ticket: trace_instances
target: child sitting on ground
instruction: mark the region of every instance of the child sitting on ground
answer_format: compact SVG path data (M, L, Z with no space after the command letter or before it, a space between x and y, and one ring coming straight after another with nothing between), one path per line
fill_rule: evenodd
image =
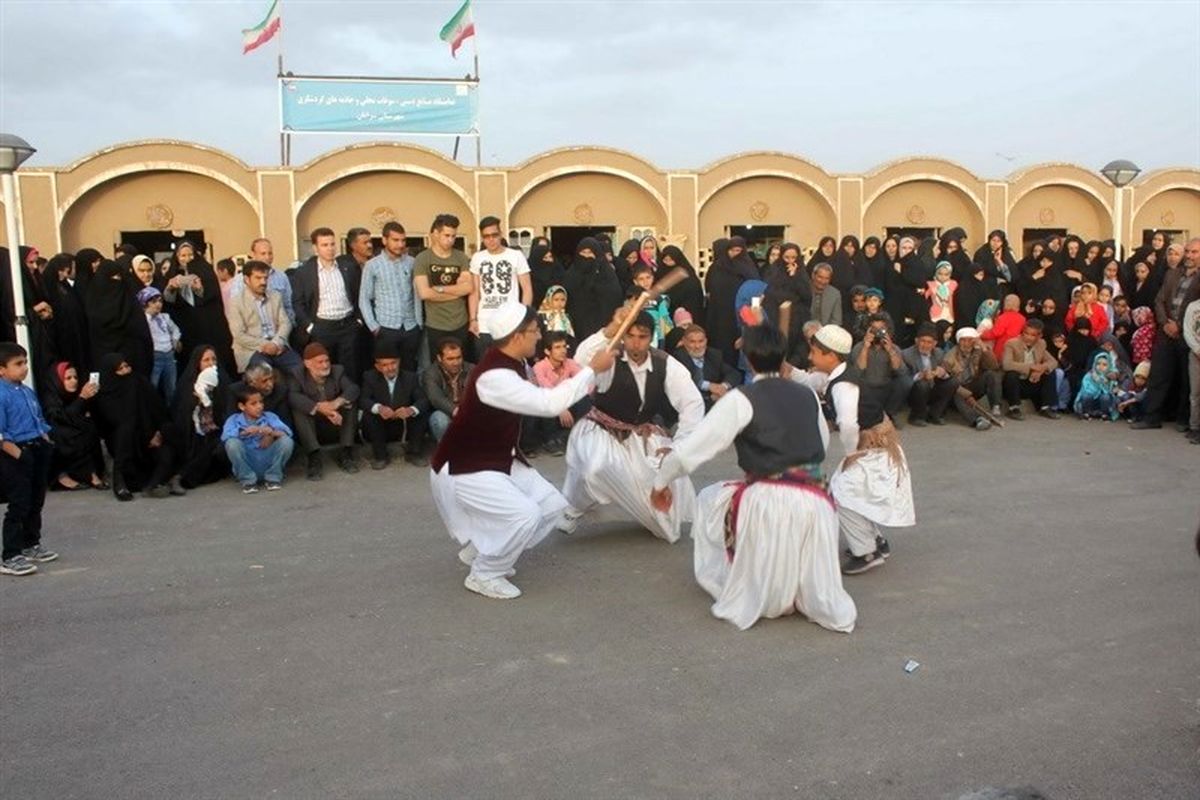
M870 326L870 321L874 315L880 315L886 319L888 331L895 331L893 319L889 313L883 309L884 294L881 289L872 287L865 290L864 295L864 301L866 312L865 321L860 331L852 332L855 337L855 342L860 341L865 337L866 331Z
M1151 365L1149 361L1143 361L1136 366L1133 372L1132 378L1127 385L1121 387L1116 393L1117 405L1117 411L1131 421L1140 420L1144 412L1143 405L1145 399Z
M1099 350L1093 355L1090 370L1083 376L1082 383L1074 403L1074 412L1080 419L1107 419L1114 422L1118 417L1116 392L1117 386L1110 373L1111 357L1107 351Z
M285 467L294 449L293 432L274 412L265 411L261 391L248 387L242 389L236 397L239 413L232 414L226 419L222 432L221 439L232 468L233 475L241 485L244 494L257 493L259 482L263 482L268 492L281 489Z
M136 297L143 308L153 344L153 366L150 381L170 407L174 398L177 378L176 355L182 349L180 329L163 310L163 298L161 292L156 288L149 286L138 291Z
M575 376L581 369L580 365L568 356L567 337L563 332L550 332L542 343L544 357L533 366L534 381L540 388L551 389ZM556 417L536 419L540 429L543 450L551 456L562 456L565 452L567 439L572 425L590 409L592 401L590 396L585 396L573 406Z

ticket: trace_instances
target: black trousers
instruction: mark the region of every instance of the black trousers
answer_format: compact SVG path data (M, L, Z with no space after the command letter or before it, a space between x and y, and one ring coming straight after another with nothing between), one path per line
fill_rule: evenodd
M911 388L908 398L911 414L915 419L924 419L928 414L938 419L944 415L954 395L958 382L950 378L941 380L916 380Z
M356 412L353 406L341 409L342 425L336 427L322 414L309 414L295 413L293 422L297 440L305 453L318 452L322 444L338 444L344 447L353 447L356 428Z
M1172 339L1160 332L1151 355L1151 370L1144 407L1146 422L1161 423L1164 417L1173 415L1176 420L1186 422L1190 417L1188 366L1189 349L1184 338Z
M400 354L401 368L406 370L415 372L419 371L420 346L423 332L419 326L409 330L396 329L381 327L375 337L375 344L388 343L394 344ZM356 381L362 376L352 376Z
M420 454L428 423L428 413L423 413L407 419L399 419L385 420L372 412L365 412L362 419L361 428L363 438L370 444L374 460L387 460L387 443L404 439L406 454Z
M41 538L42 514L54 445L42 439L36 439L20 445L22 453L17 460L6 453L0 452L0 479L3 483L8 502L3 522L3 534L2 559L6 560L39 543Z
M442 330L429 327L425 328L429 355L431 363L435 363L439 344L443 339L450 338L455 339L459 344L465 357L471 354L468 344L468 330L467 326L452 330Z
M316 319L310 333L311 341L319 342L327 349L332 362L342 366L347 376L356 383L361 382L362 368L360 359L361 327L353 316L341 320L331 321Z
M136 426L131 422L115 430L108 441L110 451L113 457L113 490L124 487L134 491L148 489L164 484L175 474L182 449L179 435L174 425L167 423L160 428L162 442L158 447L150 448L147 442L139 441Z
M1035 383L1030 381L1014 371L1006 371L1003 377L1002 388L1005 401L1009 406L1018 406L1022 399L1030 399L1034 401L1039 409L1048 407L1053 408L1057 402L1057 394L1056 383L1053 373L1044 373L1039 381Z

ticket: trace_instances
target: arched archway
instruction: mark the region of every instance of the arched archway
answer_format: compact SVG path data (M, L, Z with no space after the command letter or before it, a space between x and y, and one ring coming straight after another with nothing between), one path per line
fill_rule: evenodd
M1031 188L1013 200L1007 216L1007 233L1014 244L1032 238L1025 231L1052 230L1066 230L1086 240L1110 238L1114 232L1111 212L1089 188L1066 182L1050 182Z
M968 247L979 244L985 234L983 213L977 198L962 186L934 178L898 179L884 186L864 202L863 230L864 236L884 236L889 228L929 229L935 234L953 227L963 228L967 234Z
M64 209L61 225L63 246L68 252L91 246L109 253L112 245L119 242L123 232L201 230L216 259L245 252L252 240L260 234L260 223L256 209L242 194L223 182L197 172L161 169L123 174L95 184L83 191Z
M1163 189L1149 197L1135 210L1133 218L1133 233L1134 239L1130 244L1134 246L1140 243L1145 231L1158 230L1181 231L1183 236L1194 237L1200 234L1200 189L1182 186Z
M425 175L396 169L366 171L357 171L336 179L316 190L309 197L299 199L296 220L300 257L312 251L307 241L309 232L317 227L330 227L341 237L351 227L365 227L377 236L387 221L395 219L404 226L412 240L427 236L431 222L440 213L452 213L460 219L459 233L469 241L475 241L475 215L460 195L441 182Z
M811 185L794 175L764 172L741 177L718 187L701 200L699 211L699 243L702 247L726 235L729 226L759 225L784 228L784 239L804 246L814 246L821 236L835 233L838 229L835 211L827 198Z

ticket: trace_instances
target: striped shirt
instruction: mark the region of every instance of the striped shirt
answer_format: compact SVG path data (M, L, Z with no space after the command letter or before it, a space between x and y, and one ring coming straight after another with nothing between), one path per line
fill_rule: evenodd
M317 269L319 292L317 318L323 320L341 320L351 315L353 311L353 306L348 296L344 279L335 261L328 268L318 258Z
M409 330L421 325L420 311L413 285L414 258L406 254L397 259L392 259L386 250L368 261L364 266L359 298L359 304L363 319L368 329L375 333L380 327L397 330Z

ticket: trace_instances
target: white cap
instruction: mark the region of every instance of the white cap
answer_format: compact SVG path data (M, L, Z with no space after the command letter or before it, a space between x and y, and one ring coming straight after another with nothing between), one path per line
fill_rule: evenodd
M956 341L961 341L964 337L979 338L979 333L975 328L965 327L958 330L956 334Z
M852 335L842 327L830 323L821 327L814 335L814 339L830 350L841 355L848 355L851 351L853 344Z
M487 320L486 331L494 340L502 339L515 331L525 319L526 311L526 306L516 301L508 301L492 312Z

